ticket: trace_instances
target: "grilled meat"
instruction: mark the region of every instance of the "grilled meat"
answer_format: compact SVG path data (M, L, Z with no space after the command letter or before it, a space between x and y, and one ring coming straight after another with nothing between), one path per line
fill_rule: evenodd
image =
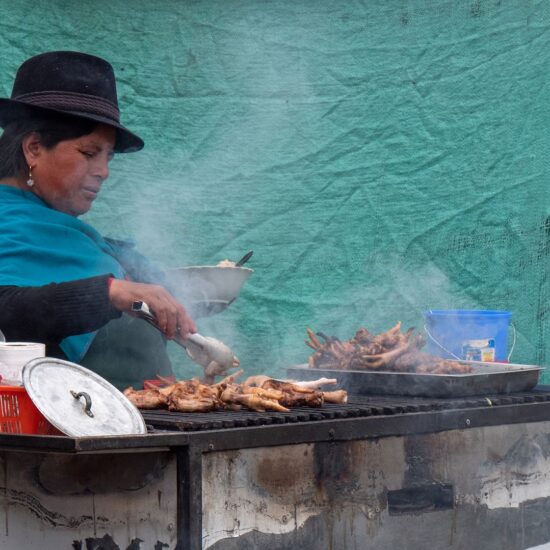
M269 379L262 383L262 389L278 390L283 395L279 401L283 405L289 407L305 406L314 407L322 406L323 402L324 402L323 393L314 389L306 388L287 382L273 379Z
M293 381L274 380L266 376L249 377L243 384L238 384L234 381L243 371L239 371L216 384L204 384L199 379L184 380L173 383L169 380L165 380L165 385L159 388L150 386L139 392L130 387L123 392L138 408L146 409L167 408L172 411L189 412L205 412L219 409L230 410L239 410L243 407L260 412L268 410L288 412L290 407L304 406L315 407L321 406L325 400L332 403L346 403L348 393L343 390L328 392L322 392L317 389L322 385L335 384L336 380L324 379L301 383Z
M330 385L337 385L337 379L333 378L330 379L326 378L321 378L317 380L305 381L286 380L286 382L292 383L293 385L298 386L303 388L318 389L323 386Z
M336 391L323 392L323 398L326 403L337 403L335 404L347 403L347 392L344 390L334 390Z
M123 393L137 408L144 409L152 409L165 408L168 402L166 397L157 389L134 390L131 386L130 388L125 389Z
M218 408L219 404L219 394L217 389L201 383L197 379L178 382L170 387L160 391L166 393L168 402L168 409L181 412L206 412Z
M267 410L271 410L283 412L288 412L289 410L278 401L274 399L270 399L254 393L243 393L240 388L233 386L229 386L221 394L220 398L223 403L231 404L236 403L243 405L254 411L263 412Z
M443 359L426 353L421 350L425 343L424 337L414 334L414 328L409 328L406 333L401 333L401 325L399 321L395 326L383 333L377 335L370 332L365 328L360 328L352 339L343 342L334 337L327 336L322 333L314 333L311 329L307 329L308 339L305 343L315 351L308 359L309 366L313 368L323 368L341 370L373 370L444 374L461 374L473 371L472 367L467 364ZM323 343L318 337L322 337Z

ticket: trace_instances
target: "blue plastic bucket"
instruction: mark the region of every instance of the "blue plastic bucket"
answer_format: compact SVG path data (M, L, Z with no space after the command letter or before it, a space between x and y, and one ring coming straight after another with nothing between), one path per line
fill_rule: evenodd
M429 310L424 313L428 352L441 357L449 359L477 360L486 361L508 361L508 333L512 312L500 311L474 310Z

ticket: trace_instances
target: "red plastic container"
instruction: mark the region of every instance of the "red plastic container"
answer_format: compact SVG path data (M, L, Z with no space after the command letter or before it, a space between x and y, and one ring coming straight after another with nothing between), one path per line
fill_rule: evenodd
M24 387L16 386L0 386L0 433L21 434L62 435L58 430L47 421L34 404L28 395Z

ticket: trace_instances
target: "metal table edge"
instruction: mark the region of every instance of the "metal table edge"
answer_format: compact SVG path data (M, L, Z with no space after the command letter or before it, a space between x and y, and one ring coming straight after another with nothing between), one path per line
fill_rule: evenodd
M67 453L110 452L149 452L160 449L172 449L180 447L193 447L205 452L324 441L340 441L420 434L498 425L550 421L550 401L459 409L413 412L389 415L364 416L270 425L238 427L194 432L174 431L160 432L131 436L110 436L74 438L58 436L47 436L0 434L0 451L54 452Z
M48 452L69 453L108 452L150 452L164 450L169 450L174 447L183 447L188 445L188 435L180 432L165 432L140 435L116 436L86 437L76 438L65 436L57 436L13 434L0 434L0 451Z
M203 452L207 452L275 446L279 445L329 441L347 441L355 439L369 439L395 436L423 434L510 424L550 421L550 401L537 403L515 404L463 409L415 412L399 414L322 420L284 425L271 425L203 431L189 433L189 445L200 447ZM277 430L285 430L285 437L277 436Z

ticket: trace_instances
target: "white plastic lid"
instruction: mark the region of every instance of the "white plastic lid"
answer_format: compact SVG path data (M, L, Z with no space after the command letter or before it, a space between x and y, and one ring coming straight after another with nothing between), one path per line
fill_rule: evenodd
M147 430L141 413L122 393L106 380L94 372L77 364L54 358L45 357L31 360L23 368L22 378L24 387L35 405L47 420L60 431L71 437L134 435L146 434Z

